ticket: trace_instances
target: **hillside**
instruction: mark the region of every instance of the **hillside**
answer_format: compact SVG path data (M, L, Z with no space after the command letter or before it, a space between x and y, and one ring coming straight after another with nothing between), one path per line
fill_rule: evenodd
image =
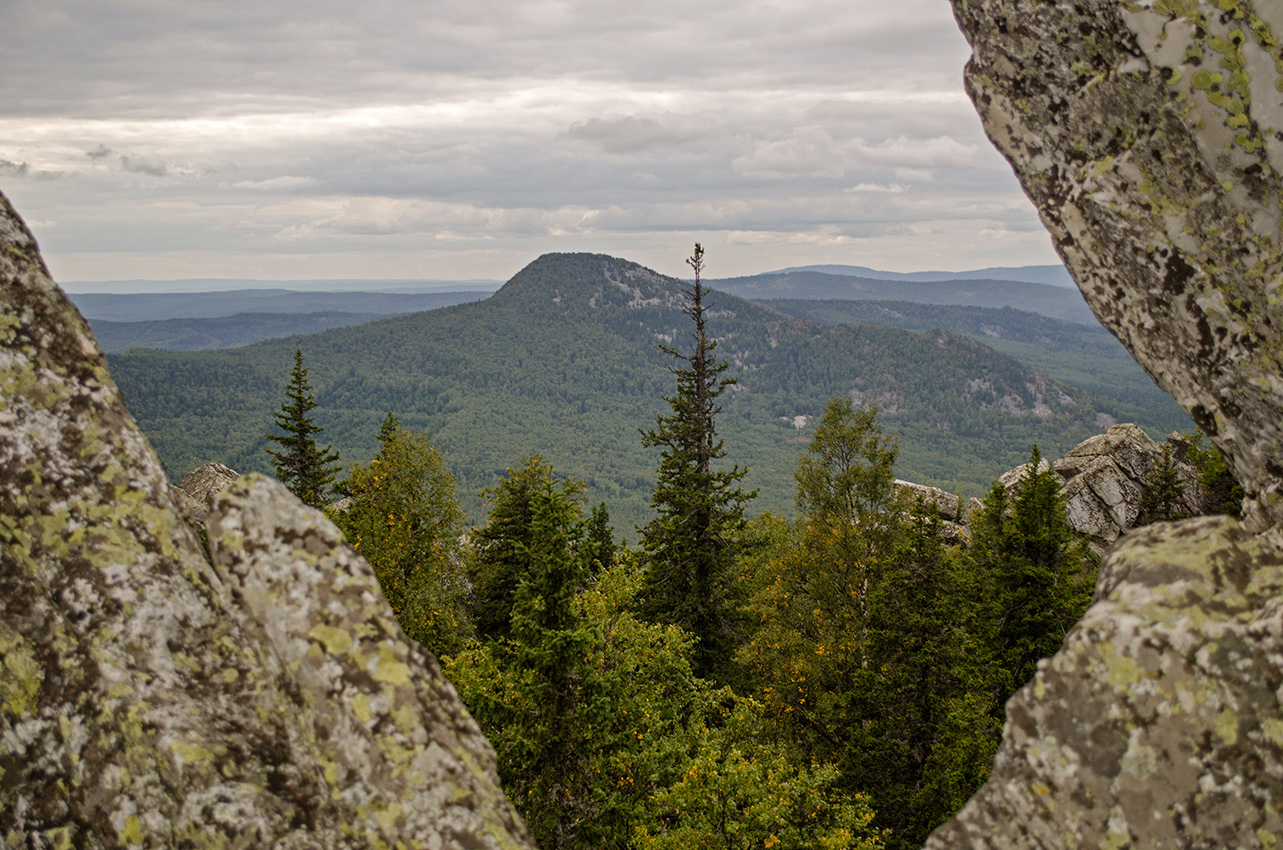
M658 456L639 445L638 430L649 425L673 387L667 359L656 342L684 345L690 324L680 312L680 283L629 262L600 255L554 254L535 260L488 300L225 351L193 352L133 351L108 358L130 408L176 478L206 461L216 460L242 471L268 469L263 438L280 403L294 349L302 345L320 406L316 417L346 462L368 460L384 413L394 411L407 428L425 431L441 446L460 481L466 511L478 516L477 491L527 454L542 452L561 472L585 479L592 500L607 500L621 530L644 517ZM750 468L748 486L762 489L757 509L791 510L794 465L827 398L844 392L882 408L885 429L901 435L900 476L974 494L995 475L1025 459L1032 441L1054 456L1117 418L1116 408L1036 373L962 335L942 331L925 335L877 326L829 326L790 317L722 292L711 296L710 326L741 384L727 399L719 425L731 459Z
M1050 317L1094 326L1098 323L1076 288L1009 280L951 280L947 281L879 280L815 271L794 271L708 281L711 287L749 299L862 300L899 301L926 304L971 306L995 308L1009 307Z
M1068 322L1020 310L882 301L772 299L758 302L789 315L829 324L868 323L922 332L941 328L967 335L1029 367L1090 392L1117 406L1126 420L1143 423L1164 433L1192 431L1196 426L1170 396L1157 387L1122 344L1099 324L1090 325Z
M314 333L319 331L368 323L386 317L380 314L331 312L315 313L247 313L209 318L178 318L133 322L116 322L99 319L89 320L100 347L105 353L118 353L136 347L181 351L233 348L268 339Z

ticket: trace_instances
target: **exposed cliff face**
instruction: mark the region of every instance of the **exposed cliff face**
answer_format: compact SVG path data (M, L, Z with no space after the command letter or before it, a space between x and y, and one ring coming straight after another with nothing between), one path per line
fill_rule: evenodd
M1276 3L1258 0L1038 3L1015 0L954 0L955 15L974 48L965 81L991 139L1010 161L1094 312L1219 446L1248 493L1246 522L1257 531L1283 520L1283 323L1278 320L1282 306L1283 168L1283 12Z
M956 818L932 834L930 848L1276 847L1283 835L1278 802L1283 796L1283 650L1279 600L1283 595L1283 386L1281 201L1283 197L1283 13L1278 5L1248 0L1039 3L1016 0L954 0L955 15L974 48L966 83L991 139L1011 162L1093 310L1220 447L1247 491L1244 524L1211 517L1146 527L1122 539L1104 562L1095 603L1059 652L1008 705L1008 724L991 779Z
M406 639L392 618L371 571L324 518L266 478L247 476L218 498L207 522L214 564L207 563L193 528L179 519L162 467L123 406L87 327L49 278L30 233L0 195L0 832L24 846L105 847L216 844L287 847L389 846L526 847L527 832L498 787L492 751L431 658Z

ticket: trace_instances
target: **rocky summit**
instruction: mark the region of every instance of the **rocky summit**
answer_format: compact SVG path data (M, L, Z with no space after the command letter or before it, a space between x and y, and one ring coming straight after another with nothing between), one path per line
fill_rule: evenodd
M228 846L294 848L373 846L530 848L527 830L499 787L492 750L431 657L406 637L391 615L373 573L324 517L263 476L243 476L215 499L207 520L210 561L192 527L181 518L159 461L122 404L86 324L51 280L27 228L0 195L0 829L9 847Z
M954 0L955 15L973 47L966 84L992 142L1009 159L1094 312L1210 436L1246 489L1245 522L1210 517L1151 526L1122 537L1105 559L1093 606L1067 637L1064 646L1007 705L1008 720L993 774L961 812L932 835L929 848L1276 847L1283 836L1283 730L1280 598L1283 593L1283 395L1281 306L1283 162L1283 14L1277 4L1239 0L1139 3L1098 0L1054 4L999 0Z

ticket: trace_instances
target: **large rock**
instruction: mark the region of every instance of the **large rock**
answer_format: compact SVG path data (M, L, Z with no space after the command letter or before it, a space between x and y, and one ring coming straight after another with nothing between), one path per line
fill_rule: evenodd
M1247 492L1245 519L1250 529L1262 530L1283 520L1283 322L1278 321L1283 300L1283 190L1283 104L1279 96L1283 64L1283 6L1260 0L1183 0L1040 2L1029 0L954 0L955 15L974 48L965 80L989 137L1011 163L1096 316L1125 344L1164 390L1168 390L1223 453Z
M213 563L207 562L192 526L179 520L160 463L122 404L86 324L52 283L25 226L0 195L0 830L10 847L206 846L345 847L356 846L529 847L528 832L499 789L492 751L430 656L407 639L393 619L369 568L320 512L307 508L274 482L248 475L218 498L207 523Z
M1105 563L1094 606L1068 636L1062 649L1008 705L1008 721L991 779L954 820L937 830L926 845L933 850L964 848L1274 848L1283 832L1279 802L1283 789L1283 718L1278 701L1283 682L1283 549L1222 516L1142 528L1124 540Z
M216 496L235 482L240 474L223 464L210 461L187 474L174 486L183 495L176 498L188 497L184 501L184 506L198 523L204 523Z
M1186 515L1193 516L1203 513L1197 468L1184 458L1185 446L1171 439L1166 445L1155 442L1134 424L1120 424L1081 443L1052 465L1062 480L1062 491L1070 526L1091 536L1094 548L1101 552L1122 534L1136 525L1154 468L1162 461L1165 448L1184 492L1181 508Z
M1283 6L1245 0L1078 0L1071 4L1019 0L954 0L955 15L974 48L966 83L990 137L1012 164L1094 312L1218 445L1247 491L1244 524L1212 517L1147 527L1123 538L1103 563L1097 600L1061 650L1008 705L1008 723L991 778L957 817L932 834L930 848L1276 847L1283 836L1283 605L1283 453L1282 294L1283 148Z

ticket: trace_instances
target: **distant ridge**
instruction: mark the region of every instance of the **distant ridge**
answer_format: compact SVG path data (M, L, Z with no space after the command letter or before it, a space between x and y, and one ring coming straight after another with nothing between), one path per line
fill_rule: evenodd
M190 293L221 292L237 290L325 292L423 293L450 291L474 291L493 292L502 286L503 281L487 279L320 279L298 280L198 278L199 279L153 280L137 279L101 281L71 281L59 284L67 294L93 293L98 294Z
M131 410L175 478L211 460L245 472L266 469L265 441L295 350L302 346L317 399L317 421L346 462L366 462L377 450L377 433L387 412L394 412L406 428L426 433L447 457L468 513L479 518L484 507L477 494L524 457L540 453L560 472L584 480L589 501L608 501L617 529L645 522L658 454L638 439L672 392L671 360L658 345L688 346L690 321L682 312L682 282L626 260L595 254L547 254L534 261L486 300L227 350L175 353L140 349L108 356L113 374ZM971 494L984 492L993 476L1023 461L1034 442L1052 457L1121 417L1118 407L1025 367L972 339L942 330L924 334L873 325L820 325L720 291L708 294L709 328L738 383L725 397L719 429L735 459L750 471L745 486L762 490L754 509L787 512L794 503L794 468L828 399L841 394L879 408L884 428L900 437L899 475L917 482Z
M208 319L232 316L243 313L303 314L337 312L388 315L416 312L485 299L490 293L477 290L406 293L337 291L333 292L299 292L275 289L119 294L113 293L70 293L69 298L90 322L103 320L128 323L149 322L178 319Z
M708 281L711 287L750 299L877 300L998 308L1010 307L1050 317L1094 326L1098 323L1078 289L1024 281L981 279L930 281L906 280L885 280L819 271L793 271Z
M1076 286L1072 278L1062 265L1038 265L1015 267L994 267L960 272L938 271L926 271L906 273L883 271L861 266L828 264L792 267L765 274L782 274L794 272L817 272L826 274L857 277L876 280L923 282L932 282L962 280L987 280L1024 282L1071 288Z

